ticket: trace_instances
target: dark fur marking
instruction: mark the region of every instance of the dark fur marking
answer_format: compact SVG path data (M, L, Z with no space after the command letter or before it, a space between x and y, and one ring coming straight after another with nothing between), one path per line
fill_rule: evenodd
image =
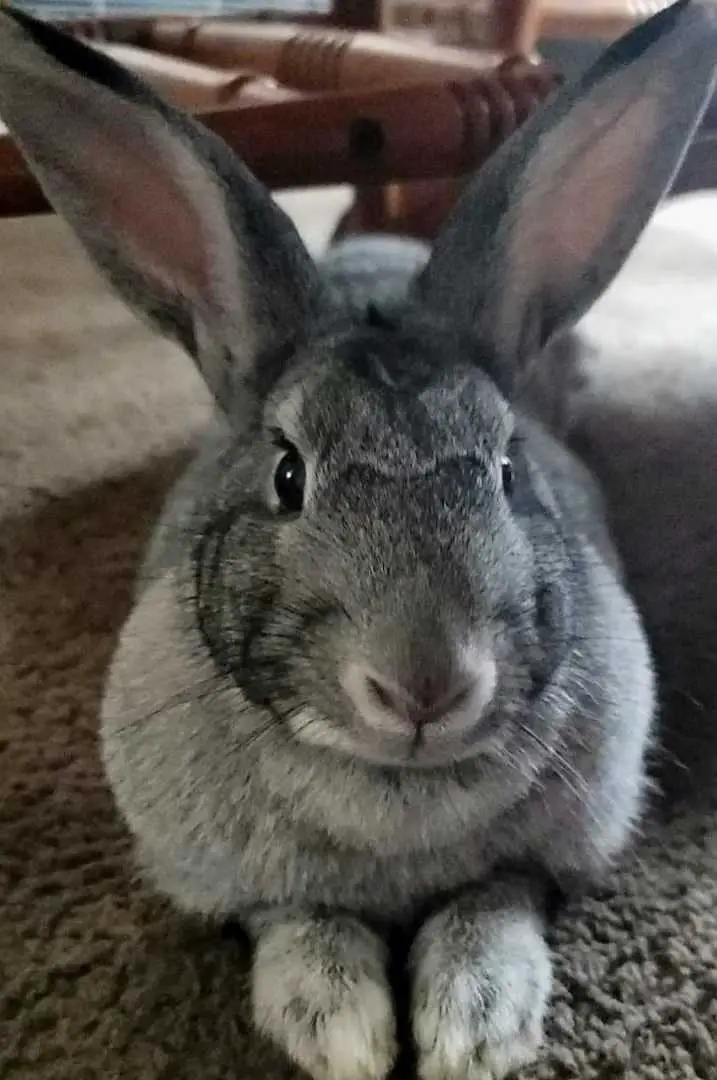
M193 548L192 559L194 568L195 606L198 628L211 658L220 673L226 675L231 670L226 652L221 646L221 616L217 617L217 610L213 602L221 585L221 556L225 540L240 512L239 508L232 507L220 510L202 531Z

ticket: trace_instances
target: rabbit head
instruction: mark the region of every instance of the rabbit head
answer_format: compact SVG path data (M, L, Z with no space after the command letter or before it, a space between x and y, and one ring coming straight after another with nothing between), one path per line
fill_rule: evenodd
M462 196L423 267L389 300L360 307L340 301L269 194L222 142L106 58L23 14L0 12L0 112L50 198L123 298L192 355L233 432L209 482L198 488L177 558L193 568L192 616L220 677L234 681L252 707L238 725L270 720L278 737L381 765L433 767L490 753L512 719L541 714L543 740L554 736L565 716L564 671L576 667L601 580L598 552L609 553L596 495L577 463L530 417L525 390L546 347L586 311L617 273L677 170L713 86L717 29L708 5L682 0L616 43L582 79L563 87L485 165Z

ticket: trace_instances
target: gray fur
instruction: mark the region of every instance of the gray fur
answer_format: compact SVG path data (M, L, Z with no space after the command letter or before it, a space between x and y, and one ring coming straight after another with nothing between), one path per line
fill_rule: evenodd
M714 521L717 504L717 350L717 311L713 300L717 270L717 201L713 194L669 200L661 209L612 288L579 327L578 368L584 387L570 407L571 441L600 479L629 583L648 628L660 676L660 741L653 764L669 807L677 797L689 797L691 803L714 800L717 752L715 669L717 633L717 532Z
M225 412L220 427L167 502L109 673L102 713L102 747L108 778L148 877L188 912L242 919L255 941L254 1004L257 1025L319 1080L382 1080L396 1053L386 936L393 927L415 932L408 967L413 987L412 1022L422 1080L498 1080L537 1053L549 989L550 960L543 936L548 881L579 888L601 878L624 850L640 817L645 791L644 759L653 720L653 673L646 638L611 542L599 489L577 458L548 429L562 426L563 410L524 344L543 339L531 284L542 274L541 250L500 244L476 281L465 240L490 233L491 221L463 234L453 221L434 252L375 240L345 245L317 271L255 181L183 119L119 77L113 65L83 62L83 51L25 17L0 13L0 112L30 151L42 180L112 281L128 271L182 301L168 312L202 327L191 348ZM549 214L556 177L538 134L554 136L569 196L571 169L596 171L596 205L606 205L595 293L606 284L663 183L645 185L659 144L662 179L676 166L713 79L700 42L717 40L707 9L683 1L608 54L589 81L565 91L503 157L531 175L510 194L501 168L482 208L469 201L461 212L477 217L510 195L511 223ZM140 147L160 145L157 166L168 184L191 162L185 203L211 266L210 285L192 308L186 266L165 242L156 260L132 260L135 221L117 218L110 248L95 239L108 197L92 163L73 167L43 120L46 89L73 93L83 107L77 138L111 139L116 120ZM409 729L399 709L360 697L376 669L412 694L470 677L435 720ZM629 139L591 139L578 156L567 152L572 116L586 101L605 132L618 131L622 110L642 101L653 120L636 157ZM303 512L281 514L272 481L288 441L307 468ZM551 307L551 334L567 327L586 301L580 286ZM692 90L676 96L669 122L649 108L688 73ZM485 303L502 290L519 300L506 338L506 309L487 319ZM570 249L580 281L591 280L597 248ZM560 210L571 224L584 209L564 196ZM503 490L506 457L513 461L514 492ZM605 154L623 186L606 180ZM133 169L132 145L114 147Z
M334 244L322 259L321 268L330 282L334 296L341 302L362 313L370 302L382 307L401 301L416 274L426 265L430 256L430 246L418 240L380 234L360 234Z
M542 1026L550 989L551 959L543 934L543 917L522 880L494 878L488 887L465 893L430 918L419 932L409 960L413 981L413 1013L423 1080L441 1080L448 1076L465 1076L473 1080L502 1075L523 1064L530 1064L542 1037Z

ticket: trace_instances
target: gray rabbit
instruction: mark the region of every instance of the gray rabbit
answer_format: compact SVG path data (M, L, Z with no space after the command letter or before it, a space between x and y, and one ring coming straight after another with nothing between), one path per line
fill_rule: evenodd
M603 877L628 844L641 812L655 695L651 654L604 521L601 491L556 430L572 373L567 350L543 351L587 310L618 272L679 165L715 81L717 23L708 5L681 0L615 44L584 78L563 88L480 170L433 247L369 238L344 244L317 267L268 193L222 143L106 59L23 14L0 13L0 111L51 199L122 296L192 355L217 402L219 426L165 505L109 675L101 719L106 773L149 879L186 911L240 920L254 940L253 1005L256 1024L316 1080L382 1080L398 1051L388 945L395 927L408 934L411 1024L421 1080L498 1080L537 1055L550 988L551 962L544 935L551 889L586 888Z

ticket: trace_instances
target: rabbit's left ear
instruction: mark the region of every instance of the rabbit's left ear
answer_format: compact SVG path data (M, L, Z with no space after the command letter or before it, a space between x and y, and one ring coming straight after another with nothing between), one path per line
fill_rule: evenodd
M470 328L509 380L516 375L517 364L539 351L555 334L571 325L593 304L617 273L676 173L713 90L717 60L717 12L711 2L681 0L622 37L576 84L564 86L490 159L465 192L436 243L431 260L415 284L418 299L447 318Z

